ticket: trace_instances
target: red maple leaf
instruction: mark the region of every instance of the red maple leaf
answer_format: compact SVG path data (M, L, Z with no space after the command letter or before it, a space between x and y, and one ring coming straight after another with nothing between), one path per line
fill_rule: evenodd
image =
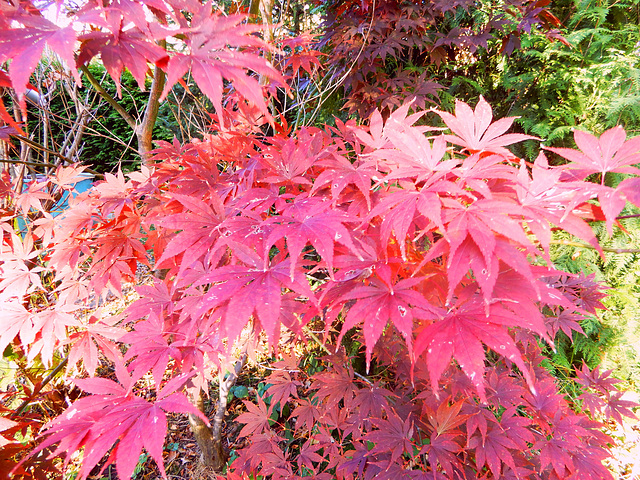
M544 249L548 252L551 239L551 223L564 229L573 235L586 241L597 249L601 249L594 233L588 224L578 216L574 210L581 204L597 194L596 186L582 182L563 181L563 169L549 167L546 156L541 152L536 159L532 168L532 178L523 162L518 175L518 182L515 186L519 202L527 216L529 226Z
M617 190L622 192L629 201L637 206L640 206L640 178L636 177L631 178L626 178L618 185Z
M344 472L345 475L358 475L354 478L364 478L364 472L368 462L368 456L369 452L367 444L355 440L351 443L354 448L345 451L339 460L339 465L336 470L339 472Z
M327 55L315 50L308 50L300 52L294 52L286 59L285 64L287 66L291 66L294 75L300 74L300 70L302 69L312 75L316 70L322 68L322 64L320 61L319 56Z
M187 380L185 376L175 378L158 391L156 401L152 403L131 394L132 381L122 363L116 363L116 373L122 384L103 378L77 379L75 383L90 395L75 402L59 416L45 426L44 439L30 455L32 456L44 449L58 443L57 447L51 455L58 455L66 453L65 466L72 459L71 454L84 446L85 452L81 468L78 473L78 478L85 479L89 476L93 468L111 448L115 442L119 441L109 461L115 460L119 478L131 478L143 447L155 461L163 477L167 478L162 457L163 445L167 427L166 412L177 412L197 415L208 425L208 419L181 394L173 393Z
M68 334L67 327L72 326L80 326L79 321L75 319L74 312L80 308L78 306L59 303L53 306L32 314L29 324L22 324L22 328L20 332L21 340L26 341L23 345L29 352L28 356L29 362L39 354L42 361L45 365L50 365L53 358L54 351L61 343L65 342Z
M621 381L612 377L611 378L612 370L601 372L599 366L595 367L592 371L584 362L580 370L576 370L576 382L587 388L595 390L605 395L617 390L616 385L620 383Z
M336 368L332 371L325 371L315 375L311 388L318 391L316 395L319 401L323 402L325 411L333 410L340 402L344 403L345 407L350 408L355 394L358 390L353 381L354 376L353 371L343 368Z
M188 255L182 257L181 270L191 265L207 252L210 256L213 252L213 247L219 236L219 226L225 218L225 208L220 197L212 191L207 202L194 197L174 193L170 196L184 207L183 211L173 214L163 215L158 224L167 229L182 230L173 236L164 249L161 256L157 261L158 266L178 255L182 254L188 250Z
M155 280L152 285L141 285L136 287L136 291L140 298L127 307L125 313L129 321L136 321L143 318L148 315L150 319L161 320L173 313L175 306L174 300L175 286L174 282L166 282Z
M35 334L33 331L32 313L26 309L22 302L15 299L8 300L0 298L0 348L3 352L8 345L13 342L14 338L18 335L22 344L26 346L30 344L35 338Z
M373 348L389 322L393 324L404 338L410 353L413 349L413 334L414 311L422 318L434 318L437 311L414 287L423 281L425 277L417 277L399 280L393 278L391 268L387 265L382 265L376 269L376 276L368 278L368 285L359 286L347 292L338 299L339 302L357 300L355 304L350 307L341 330L338 342L342 339L349 329L363 322L363 330L366 347L367 367L370 363Z
M475 449L476 463L479 468L486 464L496 477L500 476L503 464L508 466L514 471L518 471L514 458L520 451L527 448L529 443L533 443L535 438L532 432L525 428L533 422L528 418L518 414L516 407L509 407L502 415L499 423L492 422L490 428L486 432L472 436L468 443L471 448Z
M289 38L285 38L281 43L283 49L290 49L291 51L285 60L285 68L290 65L292 69L292 75L299 75L301 68L311 75L318 69L322 67L319 57L327 55L315 49L311 46L316 40L316 36L310 32L305 32L295 37Z
M372 179L380 174L373 163L359 160L352 162L343 156L336 154L332 154L329 158L318 161L318 165L324 168L316 178L310 193L312 194L321 188L329 185L333 201L337 201L343 195L346 187L352 184L361 193L366 200L369 208L371 207L371 202L370 195Z
M94 376L100 360L99 358L98 347L102 353L110 360L115 362L122 357L117 346L112 340L117 340L121 338L125 332L123 329L107 324L100 319L100 313L96 312L89 319L84 326L86 330L72 333L69 337L67 343L71 344L71 348L68 355L68 363L70 368L82 360L84 368L90 376Z
M394 409L387 410L387 419L371 418L371 422L378 428L364 435L364 439L375 444L370 452L373 454L385 452L390 452L389 465L405 453L412 454L414 445L413 440L414 430L413 423L409 417L403 419L399 417Z
M375 417L381 418L383 410L389 407L389 403L388 399L395 396L392 392L388 390L375 385L359 389L357 392L353 404L358 409L359 414L362 418Z
M394 191L384 196L369 213L370 219L377 216L382 219L381 230L382 240L387 244L393 232L399 244L402 256L406 261L406 237L410 234L413 239L413 229L417 228L415 216L420 214L431 221L443 230L442 215L442 203L440 195L448 193L463 192L453 183L446 180L440 180L435 177L427 181L424 186L417 188L411 184L402 189Z
M76 69L75 56L76 32L72 24L65 27L61 27L48 20L41 15L30 14L22 9L19 14L12 15L11 19L23 26L9 29L0 29L0 64L11 60L9 68L12 86L16 89L19 98L23 98L23 94L29 82L29 78L41 57L45 45L47 45L65 61L79 83L80 78Z
M105 25L108 29L101 31L94 31L83 35L78 38L82 41L77 61L80 65L89 63L93 57L99 55L107 71L116 84L118 95L121 96L121 87L120 80L124 67L128 69L137 81L140 88L144 90L147 73L149 69L148 63L157 64L167 61L168 55L166 51L149 38L148 33L134 27L125 29L128 23L121 15L107 15Z
M432 388L437 390L440 377L449 364L452 357L456 359L460 367L476 388L481 398L486 401L484 376L485 366L485 353L483 344L517 365L530 385L534 383L520 351L505 327L523 326L521 317L498 304L491 304L488 316L479 299L475 297L450 310L445 317L427 326L417 337L415 343L415 355L419 357L426 349L428 367ZM531 322L527 327L546 338L546 328Z
M257 396L257 405L249 401L243 401L248 411L239 415L236 419L236 421L244 425L239 433L239 437L245 437L251 435L261 434L265 431L270 429L270 418L272 411L272 405L267 406L261 397Z
M445 136L440 135L432 139L427 138L421 128L394 129L385 125L385 133L394 148L381 148L372 153L373 158L385 158L392 171L385 177L385 181L389 180L415 177L415 182L420 182L437 174L436 179L443 176L444 172L448 172L459 163L458 160L444 159L447 146Z
M452 143L465 147L471 153L484 151L500 154L510 159L514 155L503 147L525 140L537 138L528 135L520 134L504 134L511 126L516 117L503 118L492 123L493 118L491 106L481 97L474 111L467 104L456 100L455 109L455 115L446 112L436 111L455 135L447 135L445 138Z
M456 288L471 267L483 292L487 306L492 297L492 293L500 270L499 259L507 264L526 277L531 278L525 253L514 247L513 242L524 249L530 249L531 243L517 217L523 214L521 208L514 203L495 199L481 199L469 205L450 199L444 198L443 220L446 228L446 238L437 242L422 262L429 261L442 254L445 239L449 247L447 276L449 284L447 301L450 301ZM502 212L496 216L496 211Z
M486 464L494 475L499 478L501 471L501 466L503 462L515 470L515 465L512 450L516 450L516 443L505 435L499 428L494 427L489 430L486 436L474 435L469 442L469 447L475 450L477 468L482 468Z
M575 141L581 151L565 148L557 148L545 147L549 150L571 161L565 168L575 170L574 175L584 178L593 173L602 173L601 184L604 185L606 172L614 172L640 174L640 169L630 166L640 162L640 138L636 137L626 141L626 133L622 127L618 126L604 132L599 139L591 134L578 130L573 133Z
M307 177L317 159L319 151L322 146L322 137L318 136L306 138L304 130L300 135L302 139L288 138L274 146L266 148L259 158L259 163L265 167L265 173L260 181L269 183L287 186L298 185L312 185L311 181Z
M52 198L49 192L49 181L44 181L40 182L36 181L32 181L25 190L16 196L16 206L21 209L24 215L27 215L32 209L44 213L45 209L42 204L42 201L51 200Z
M169 343L165 337L169 337L171 332L165 332L162 320L155 318L150 318L149 320L138 322L133 331L129 332L122 337L121 341L131 345L125 356L125 361L132 360L127 368L132 372L132 376L136 381L149 371L153 374L154 382L159 385L172 357L177 360L181 359L180 350L174 345Z
M297 388L303 385L297 380L292 379L288 371L276 370L267 378L266 382L271 384L266 393L271 396L271 404L273 405L280 404L280 408L282 409L292 396L298 398Z
M578 322L584 319L582 315L565 310L564 310L556 316L546 316L547 324L550 328L550 334L553 338L561 329L569 338L572 338L572 331L575 331L583 335L586 335Z
M294 270L292 275L289 259L269 266L268 259L246 249L242 256L249 266L235 265L224 266L202 275L195 285L212 284L201 300L197 308L190 312L192 317L197 317L210 310L222 307L222 321L227 337L235 339L254 312L262 328L272 343L278 336L281 306L283 301L282 289L287 288L309 299L315 298L301 269Z
M291 415L296 419L295 426L296 433L304 427L307 432L311 432L314 426L322 416L320 409L317 405L313 404L310 400L304 398L300 400L300 404L294 409Z
M355 221L349 215L338 210L331 208L331 202L314 197L308 198L300 196L291 204L282 209L281 215L270 218L266 224L271 226L271 231L266 239L265 248L269 248L282 238L286 237L289 256L291 262L290 273L293 279L294 271L299 262L299 257L307 243L311 244L327 266L330 276L333 276L333 266L334 244L338 243L343 245L359 256L359 251L353 243L351 234L344 224Z
M322 450L322 444L314 443L310 440L305 442L300 449L300 452L297 459L299 465L302 465L309 469L315 473L317 469L313 462L317 463L324 461L324 457L317 453L317 452Z
M212 7L204 4L201 12L195 14L190 31L186 33L186 42L190 52L186 54L177 54L170 59L166 67L168 79L161 97L165 98L173 86L189 70L200 88L212 102L216 111L221 119L222 107L223 77L231 81L240 94L259 108L263 114L269 115L258 80L246 74L248 69L282 83L285 83L280 75L264 58L254 54L240 51L241 48L250 47L268 48L267 44L253 34L261 29L253 24L242 24L245 17L241 15L224 16L217 14L213 16L205 12Z
M607 396L605 403L604 412L607 418L613 418L620 424L624 423L622 417L625 416L634 419L638 418L630 408L636 408L640 405L638 403L630 400L626 400L622 398L625 392L614 392Z
M516 406L520 404L524 390L523 386L507 373L509 371L504 371L499 374L493 369L487 377L488 401L495 405L512 406Z
M555 472L558 478L565 478L569 472L575 470L572 458L570 446L568 442L559 437L539 441L534 444L533 448L539 449L540 463L541 468L543 469L550 465Z
M119 168L117 174L106 173L104 177L104 181L96 184L93 189L99 196L100 201L102 205L102 213L104 217L108 217L112 213L119 215L125 206L132 206L133 202L128 193L132 186L132 182L127 182L121 170Z
M123 279L130 279L134 277L138 262L148 264L146 250L140 240L120 229L105 229L104 233L96 235L96 238L92 241L95 251L92 257L92 263L88 273L91 277L91 283L99 292L107 285L113 286L116 292L121 292ZM122 223L127 223L126 218Z
M421 448L420 453L427 455L430 465L432 465L434 474L427 477L432 479L436 472L435 467L439 464L447 475L446 478L454 478L454 470L459 470L462 465L458 455L463 449L455 439L458 435L449 433L439 434L433 432L428 443Z

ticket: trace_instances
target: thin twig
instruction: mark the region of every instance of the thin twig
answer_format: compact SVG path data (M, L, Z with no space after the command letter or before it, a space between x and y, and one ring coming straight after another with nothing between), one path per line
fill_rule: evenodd
M579 248L585 248L595 250L597 250L597 248L591 245L578 242L569 241L565 240L553 240L549 243L554 244L571 246ZM640 249L613 248L607 247L601 247L602 250L606 252L619 254L626 253L640 253Z
M58 165L54 164L41 162L32 162L12 159L0 158L0 163L5 163L25 165L29 166L38 167L54 167L54 168Z
M71 163L70 159L53 150L47 148L40 144L20 135L13 135L13 137L18 139L18 140L27 144L36 149L47 152L70 163ZM0 162L23 164L27 166L44 167L57 167L57 164L34 162L28 162L19 160L5 159L0 159ZM84 169L98 178L104 178L104 175L90 168Z
M616 220L619 220L632 218L636 218L640 217L640 214L631 214L629 215L625 215L616 217Z
M20 406L16 409L12 415L14 417L20 415L23 411L32 401L36 395L40 393L45 386L52 381L59 372L65 367L68 361L68 355L66 355L60 362L42 381L35 385L32 394L22 402Z
M329 355L333 355L333 351L332 353L321 340L312 332L307 332L307 333L321 348L324 351ZM357 372L354 371L354 375L363 381L369 384L369 385L373 385L373 383L367 378Z

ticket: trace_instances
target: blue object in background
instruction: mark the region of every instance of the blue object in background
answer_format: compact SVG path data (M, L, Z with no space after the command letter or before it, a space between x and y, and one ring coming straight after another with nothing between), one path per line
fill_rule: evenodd
M74 188L71 192L72 198L75 198L78 194L89 190L93 186L94 180L94 175L82 173L78 175L83 178L83 179L76 183ZM51 215L57 216L69 207L68 202L69 195L69 191L65 191L60 199L52 209Z
M70 192L73 199L80 193L87 191L93 187L94 177L92 174L82 173L78 175L82 179L75 183L75 187L72 191L65 190L61 198L48 212L54 217L62 214L68 207L69 194ZM26 233L26 221L21 215L16 217L17 226L24 237ZM45 175L36 175L36 182L43 181L47 178ZM26 175L24 190L27 188L26 184L32 182L32 177Z

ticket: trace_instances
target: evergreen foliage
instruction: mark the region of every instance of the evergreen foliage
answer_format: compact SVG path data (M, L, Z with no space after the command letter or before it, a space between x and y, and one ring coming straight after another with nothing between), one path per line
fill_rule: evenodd
M516 121L525 132L542 138L550 146L572 146L572 130L576 128L597 133L619 124L631 132L640 132L640 2L634 0L623 2L584 0L554 2L554 13L563 20L563 33L570 46L548 39L534 31L522 37L522 47L509 58L502 59L498 65L498 74L491 85L491 78L485 78L484 88L495 91L489 98L502 98L497 107L502 113L521 117ZM536 146L529 142L529 158Z

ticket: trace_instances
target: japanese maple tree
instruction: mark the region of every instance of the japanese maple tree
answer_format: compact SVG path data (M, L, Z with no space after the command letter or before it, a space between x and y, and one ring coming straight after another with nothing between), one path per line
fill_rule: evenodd
M470 0L433 0L425 2L410 2L399 0L334 0L326 3L327 16L322 44L331 46L331 55L327 60L329 79L334 85L343 87L345 106L349 112L368 117L377 108L386 116L409 98L414 98L419 107L439 102L439 92L451 82L451 78L460 75L464 65L473 64L482 50L508 55L520 48L522 34L535 29L551 39L567 43L560 33L561 22L549 10L550 1L511 0L507 2L480 3Z
M613 440L601 432L602 420L634 415L609 373L584 367L575 375L584 389L577 402L563 396L543 364L542 345L552 345L557 330L580 332L580 319L597 314L603 292L591 279L554 269L549 250L553 229L565 230L593 248L600 248L584 213L586 204L611 227L628 202L638 205L640 143L617 128L598 136L576 131L577 150L553 150L568 162L551 166L542 151L533 165L515 157L507 147L530 136L508 133L512 119L493 120L491 107L482 98L475 107L458 102L454 112L436 111L447 129L424 125L422 109L409 102L383 116L377 109L367 121L295 129L275 120L267 104L266 78L287 81L256 49L269 48L239 16L223 16L197 1L122 0L111 3L89 3L76 13L96 27L82 36L79 55L71 54L73 31L56 31L31 3L4 2L0 17L0 59L10 61L7 81L21 94L28 80L35 48L46 43L67 62L81 66L98 53L115 79L126 67L143 82L150 63L168 71L169 85L189 70L218 113L213 133L187 144L160 142L137 172L108 174L91 191L68 197L84 166L61 166L45 180L28 182L24 190L6 173L0 179L2 202L0 257L0 344L48 366L67 363L67 376L84 393L38 432L40 443L13 471L27 477L31 460L60 457L65 468L81 450L80 479L114 462L120 478L131 478L142 449L153 458L166 478L162 454L168 411L189 414L195 427L211 422L197 406L215 378L222 393L230 387L261 337L275 352L287 342L317 342L325 351L324 368L312 373L301 370L294 356L274 363L265 393L247 401L239 436L248 438L227 465L223 445L217 443L215 467L233 479L256 475L291 478L578 479L613 478L602 463ZM135 282L143 265L155 272L147 283L135 286L140 298L114 317L94 308L110 295L122 296L125 283ZM185 40L185 51L170 54L154 42L170 35ZM211 423L218 442L227 397L223 394ZM1 418L0 438L17 427L21 412L7 412L12 419ZM284 63L306 76L315 62L300 58ZM603 177L612 172L629 176L617 187L609 187ZM355 348L365 365L345 353L344 345ZM100 363L111 365L116 375L105 379ZM63 196L71 206L54 218ZM14 46L10 46L11 32L21 32ZM148 21L150 11L162 22Z

